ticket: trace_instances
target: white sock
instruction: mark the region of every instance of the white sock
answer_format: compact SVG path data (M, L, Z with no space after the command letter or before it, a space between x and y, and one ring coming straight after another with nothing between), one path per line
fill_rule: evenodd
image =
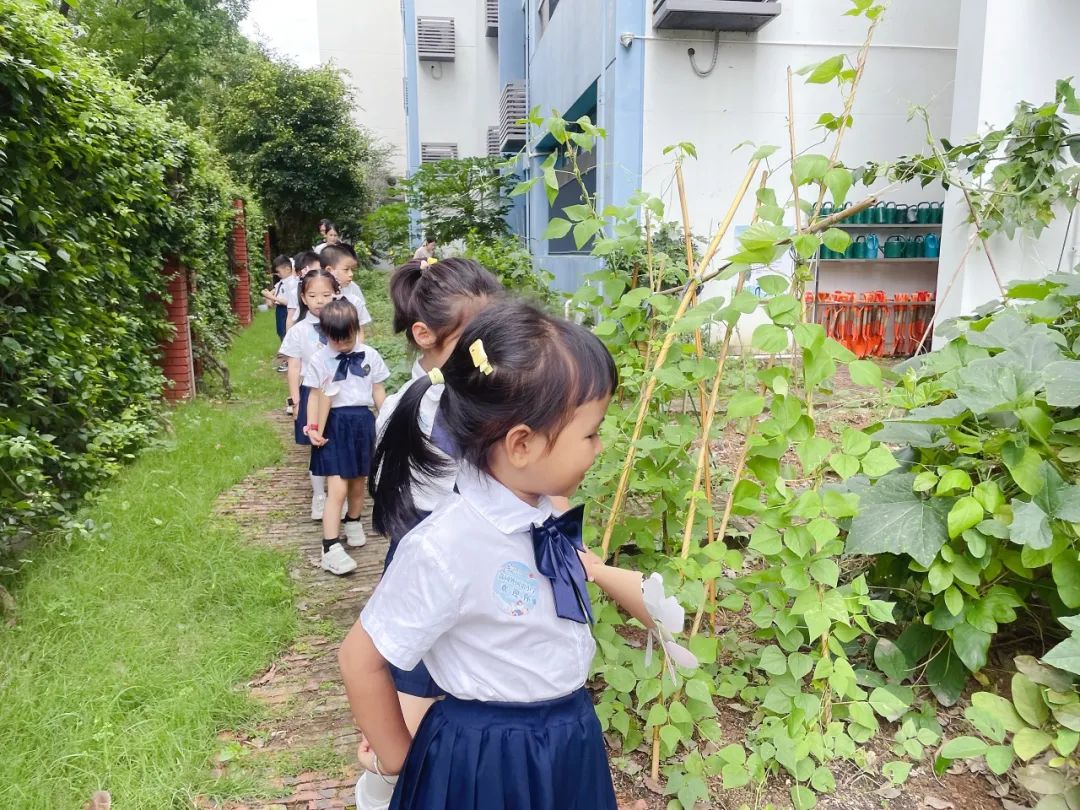
M326 480L325 476L318 476L309 473L313 494L316 497L320 498L325 497L326 491Z
M356 802L357 810L387 810L391 801L398 777L387 777L386 780L371 772L366 771L359 777L356 787Z

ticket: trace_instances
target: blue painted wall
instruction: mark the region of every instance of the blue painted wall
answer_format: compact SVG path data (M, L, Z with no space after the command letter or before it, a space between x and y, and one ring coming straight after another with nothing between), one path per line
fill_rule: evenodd
M600 206L623 203L641 185L642 163L644 84L644 48L624 49L618 42L622 32L644 33L647 0L561 0L542 37L537 29L536 0L528 0L529 12L525 22L528 45L529 107L539 106L545 116L555 109L564 114L588 98L595 83L596 119L607 131L608 137L598 145L597 158L598 170L597 185ZM555 287L572 292L583 282L584 276L600 267L600 261L586 255L551 255L542 236L548 220L549 206L543 186L537 186L530 192L528 204L528 245L539 265L555 275ZM545 155L541 154L529 158L530 170L535 174Z
M404 61L406 124L407 137L406 142L406 168L407 176L411 176L419 166L420 158L418 85L417 74L418 69L415 0L402 0L402 7L404 38ZM420 217L417 211L410 209L410 230L414 242L418 242L421 237Z

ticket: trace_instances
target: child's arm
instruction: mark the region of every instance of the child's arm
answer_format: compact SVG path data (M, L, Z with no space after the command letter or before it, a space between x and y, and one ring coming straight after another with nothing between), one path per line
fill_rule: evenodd
M355 724L359 727L378 758L379 771L385 775L393 775L400 772L412 740L404 719L394 685L384 660L358 620L341 644L338 659Z
M381 383L375 383L373 386L373 398L376 409L380 411L386 398L386 393L384 385Z
M589 551L579 554L589 580L594 582L627 613L651 630L655 624L645 604L642 593L643 574L638 572L605 565L597 555Z
M287 363L288 364L287 377L289 396L295 406L295 419L299 419L300 411L300 388L301 362L300 358L289 357Z
M298 309L289 308L287 312L286 329L287 332L295 323L297 318L298 313Z
M314 423L319 427L309 431L307 435L313 446L320 447L326 444L327 440L323 437L330 409L330 398L318 389L312 388L309 394L307 410L309 424Z
M273 293L270 289L262 289L261 294L262 298L269 304L273 305L279 302L277 297Z

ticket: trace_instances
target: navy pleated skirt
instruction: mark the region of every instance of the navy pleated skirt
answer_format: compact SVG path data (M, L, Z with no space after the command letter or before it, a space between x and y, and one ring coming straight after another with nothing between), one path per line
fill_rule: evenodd
M369 474L375 445L375 418L371 408L364 406L331 407L323 435L327 440L327 445L312 448L310 467L311 473L318 476L336 475L346 479L365 477Z
M288 307L280 304L275 306L276 329L277 331L278 337L283 339L286 333L286 328L288 312Z
M584 688L566 697L534 704L506 704L465 701L450 697L436 703L424 717L411 746L391 802L390 810L616 810L617 806L601 729L588 692Z
M310 441L307 436L303 432L303 428L308 424L307 411L309 393L311 389L301 384L299 391L299 401L294 403L294 412L295 416L294 427L294 437L296 444L305 446L310 445Z

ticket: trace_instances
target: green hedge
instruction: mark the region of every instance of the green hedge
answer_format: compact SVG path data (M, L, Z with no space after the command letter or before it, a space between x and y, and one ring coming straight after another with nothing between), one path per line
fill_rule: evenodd
M225 248L233 196L249 196L233 182L219 155L188 127L170 119L162 107L141 101L132 87L114 77L99 58L79 53L62 21L43 0L0 0L0 275L0 548L30 531L63 524L79 498L138 449L159 429L157 417L162 378L155 364L160 339L167 334L163 303L162 255L176 252L194 274L193 329L200 353L221 353L235 324L229 312L230 271ZM249 223L261 227L261 214L249 209Z

